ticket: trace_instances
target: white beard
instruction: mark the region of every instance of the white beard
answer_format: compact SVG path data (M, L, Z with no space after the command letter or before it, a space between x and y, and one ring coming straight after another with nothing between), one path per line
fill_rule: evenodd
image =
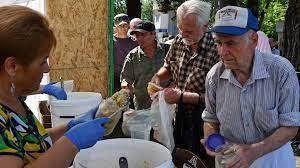
M189 46L193 44L194 43L193 40L184 38L182 38L183 42L187 45Z

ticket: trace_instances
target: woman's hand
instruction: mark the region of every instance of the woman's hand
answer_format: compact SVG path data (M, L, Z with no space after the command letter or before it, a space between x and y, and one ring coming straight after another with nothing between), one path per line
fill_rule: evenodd
M66 132L64 136L66 136L77 148L79 150L91 147L92 146L99 140L101 140L105 132L104 124L110 121L110 119L108 118L100 118L80 124L77 125L72 128Z
M65 91L64 90L64 89L54 86L53 84L57 83L55 82L50 82L50 83L44 86L43 87L41 91L41 93L44 93L55 97L60 100L65 100L67 99L67 95Z
M68 129L68 130L75 126L75 125L89 121L93 120L94 118L95 120L95 115L99 107L98 105L97 107L93 108L80 117L76 119L71 120L67 125Z

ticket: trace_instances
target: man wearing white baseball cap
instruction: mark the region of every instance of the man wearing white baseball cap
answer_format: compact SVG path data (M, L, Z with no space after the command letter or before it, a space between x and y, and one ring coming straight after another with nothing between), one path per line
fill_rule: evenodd
M277 57L272 54L262 53L256 50L257 38L258 22L256 18L248 9L232 6L227 6L217 12L215 18L215 23L210 32L214 32L218 50L221 60L208 72L206 80L206 108L202 115L204 122L205 139L200 141L204 144L207 137L213 133L219 132L227 142L236 144L234 157L226 163L226 167L235 168L243 168L247 167L254 168L277 168L281 167L296 168L295 159L289 141L295 136L300 125L299 100L299 85L294 68L288 60L282 57ZM207 148L207 153L211 155L215 154Z

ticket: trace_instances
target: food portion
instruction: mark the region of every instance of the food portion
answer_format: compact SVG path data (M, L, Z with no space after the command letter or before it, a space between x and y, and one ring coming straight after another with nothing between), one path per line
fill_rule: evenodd
M121 108L125 106L129 105L130 97L129 93L125 90L123 89L119 91L114 94L113 94L111 98L116 102L117 106Z
M109 135L111 133L118 122L122 115L122 111L127 109L129 105L130 100L130 96L128 92L125 90L121 90L113 94L113 96L106 99L101 103L98 110L96 114L96 118L105 117L110 117L113 113L118 112L117 114L112 116L111 119L111 121L105 124L106 131L105 135Z
M161 90L163 90L161 89L163 88L158 85L154 83L150 82L148 84L147 90L149 94L153 94Z

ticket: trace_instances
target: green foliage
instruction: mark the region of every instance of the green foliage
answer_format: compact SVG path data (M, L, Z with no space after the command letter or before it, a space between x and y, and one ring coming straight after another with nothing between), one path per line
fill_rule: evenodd
M157 0L155 1L159 4L158 5L162 6L166 6L168 9L169 10L176 10L182 3L186 1L187 0ZM210 3L214 3L214 0L201 0L203 1L210 2Z
M146 20L153 21L153 0L142 0L142 6L141 19Z
M117 14L123 13L126 13L126 0L115 0L114 3L114 12L115 16Z
M290 0L270 0L271 2L268 8L265 12L266 13L264 19L261 29L263 31L269 36L267 37L272 37L277 40L276 23L277 21L281 21L285 19L285 15L288 5L288 1ZM142 19L146 19L152 21L153 19L152 13L153 5L153 0L141 0L142 4ZM169 10L175 10L186 0L156 0L159 4L168 6ZM114 2L115 4L114 9L115 14L122 13L126 13L126 0L115 0ZM211 26L214 23L215 6L217 0L203 0L209 2L213 5L212 15L211 16L209 25ZM259 13L260 13L264 10L265 10L267 0L259 0ZM239 6L245 6L247 0L237 0ZM167 2L169 3L164 3Z
M270 4L269 8L267 9L263 23L261 29L264 32L269 36L267 37L272 37L277 40L276 23L278 21L282 21L285 19L285 15L288 5L288 0L273 0ZM260 10L261 9L263 9L263 5L266 5L263 3L262 2ZM265 2L265 0L262 1Z

